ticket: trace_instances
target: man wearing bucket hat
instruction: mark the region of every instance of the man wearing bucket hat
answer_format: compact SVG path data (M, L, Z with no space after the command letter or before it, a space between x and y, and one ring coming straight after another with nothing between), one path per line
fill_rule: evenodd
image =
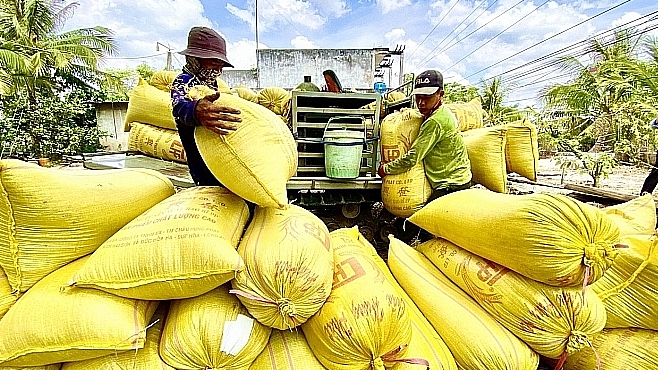
M233 67L226 57L226 44L224 38L215 31L206 27L194 27L189 31L187 48L179 53L185 56L186 62L181 74L172 82L171 96L172 100L172 113L175 119L182 144L186 152L187 161L190 173L196 185L205 186L216 186L221 185L205 164L198 150L194 137L194 130L196 126L204 126L220 135L227 135L234 131L241 120L239 110L229 107L217 105L212 103L221 96L219 92L201 99L193 100L187 95L190 88L200 85L206 86L214 90L218 90L217 79L221 74L224 67Z
M443 77L441 73L435 70L428 70L419 74L415 79L413 93L418 109L425 119L420 128L419 134L407 153L391 162L380 165L379 173L380 177L390 174L404 173L423 160L426 176L434 190L427 203L449 193L470 187L472 178L471 167L463 139L459 131L456 119L449 109L442 105L443 95Z

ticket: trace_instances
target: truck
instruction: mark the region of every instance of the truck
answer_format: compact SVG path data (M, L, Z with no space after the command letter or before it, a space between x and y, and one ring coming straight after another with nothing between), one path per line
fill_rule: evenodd
M330 231L340 228L358 225L361 233L379 250L385 251L388 244L388 235L392 234L404 241L410 241L418 232L418 228L391 214L385 209L381 201L381 178L376 174L381 158L381 152L379 136L381 121L385 115L397 109L412 105L409 97L390 104L384 95L376 93L345 93L292 91L290 121L292 133L297 143L298 155L297 171L287 184L288 198L290 202L310 210L324 221ZM83 164L88 169L147 168L156 170L167 176L177 187L182 188L193 186L187 165L147 156L137 152L102 153L84 154ZM325 163L325 147L340 144L329 142L324 135L336 131L359 133L360 139L346 143L351 146L358 146L360 157L356 176L343 177L329 176ZM398 89L407 88L405 84Z

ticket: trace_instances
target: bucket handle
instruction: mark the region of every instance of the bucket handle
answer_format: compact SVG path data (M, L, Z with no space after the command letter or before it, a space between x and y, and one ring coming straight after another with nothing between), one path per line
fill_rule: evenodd
M347 119L359 119L361 120L361 124L363 127L363 141L365 144L366 140L366 125L365 120L363 116L336 116L330 118L325 126L325 128L323 134L323 142L326 135L327 130L332 122L333 121L337 121Z

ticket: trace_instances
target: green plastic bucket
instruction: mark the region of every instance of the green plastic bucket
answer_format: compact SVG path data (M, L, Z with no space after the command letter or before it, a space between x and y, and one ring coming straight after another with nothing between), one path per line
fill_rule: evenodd
M326 176L332 178L338 178L342 179L349 178L357 178L360 171L363 147L365 136L365 130L361 131L347 130L344 126L343 129L327 131L330 121L325 128L323 139L324 147L325 168Z

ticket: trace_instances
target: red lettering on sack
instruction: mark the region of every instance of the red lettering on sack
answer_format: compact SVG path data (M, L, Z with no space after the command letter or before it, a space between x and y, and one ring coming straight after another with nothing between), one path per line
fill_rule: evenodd
M335 265L333 285L333 290L338 288L365 275L365 271L359 262L355 257L351 257Z
M480 262L475 264L481 269L477 272L477 276L479 280L486 283L490 286L492 286L504 275L509 272L509 269L496 264L490 261L485 261L484 263Z

